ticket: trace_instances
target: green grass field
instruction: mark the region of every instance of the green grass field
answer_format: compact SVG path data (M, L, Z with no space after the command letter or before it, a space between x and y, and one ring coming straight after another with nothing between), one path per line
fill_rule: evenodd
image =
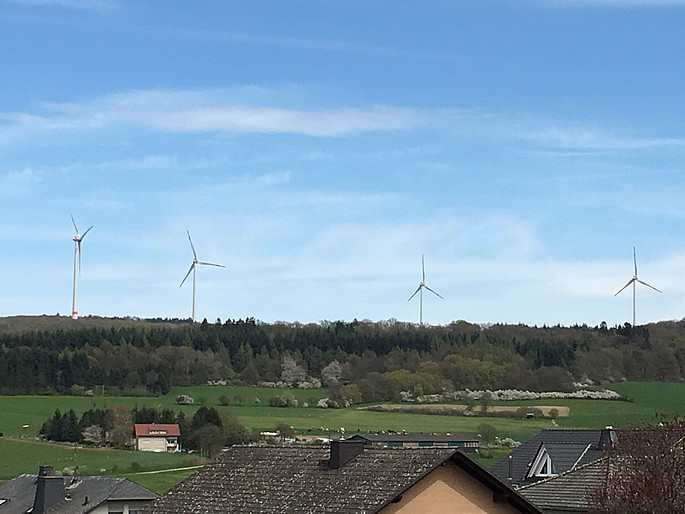
M104 473L128 477L161 493L193 471L188 470L154 474L140 474L133 471L172 469L195 465L194 457L184 454L169 455L128 451L89 449L37 442L35 438L42 424L58 408L64 412L72 408L79 414L88 409L115 405L169 407L191 415L201 404L179 407L174 400L178 394L188 394L198 401L204 398L205 404L238 417L256 432L274 429L279 422L291 424L299 434L337 435L343 427L346 435L362 432L389 430L425 433L461 433L475 436L481 423L487 423L496 427L500 436L523 440L538 430L555 426L550 419L529 420L488 417L442 416L438 415L374 412L354 408L336 409L269 407L269 398L284 391L275 389L240 387L189 386L176 387L167 395L155 398L42 396L0 396L0 431L5 435L0 440L0 480L24 473L35 473L39 464L53 464L58 470L68 466L78 466L77 472L83 474L97 474L104 468ZM557 405L570 407L570 416L557 418L557 425L562 428L600 428L610 425L617 428L652 422L659 413L667 417L685 414L685 383L637 383L626 382L607 386L630 398L633 402L592 400L548 400L515 402L516 405ZM315 401L327 395L326 389L289 391L301 403ZM219 397L227 396L231 405L219 406ZM495 458L482 461L487 466ZM237 396L242 397L242 405L238 405Z
M39 465L46 464L53 465L55 469L60 471L68 467L75 467L78 474L89 475L117 475L134 472L132 465L139 471L186 467L196 465L200 462L194 455L182 454L165 454L105 449L90 449L58 444L38 442L32 439L14 439L0 438L0 481L25 473L36 474Z
M269 408L269 400L274 396L286 392L279 389L224 386L190 386L186 387L175 387L166 395L158 397L118 397L36 396L0 396L0 432L8 436L37 436L42 425L58 408L63 412L73 408L78 415L91 408L99 408L117 405L132 407L136 405L181 410L191 415L200 407L199 400L204 399L207 406L212 406L220 410L226 410L237 415L241 412L255 412L264 414L265 425L261 425L257 428L271 429L276 426L269 420L271 411L281 411L282 409ZM288 390L301 404L326 397L329 393L325 388L312 390ZM185 406L177 406L174 399L180 394L188 394L197 402L193 405ZM219 399L222 395L228 398L230 405L226 407L219 406ZM296 412L320 409L310 409L297 408L292 410ZM243 405L237 406L237 396L242 397ZM30 426L26 429L22 428L25 424Z
M181 470L170 470L157 473L134 473L117 475L132 480L140 485L160 494L163 494L175 485L194 473L198 469L185 469Z

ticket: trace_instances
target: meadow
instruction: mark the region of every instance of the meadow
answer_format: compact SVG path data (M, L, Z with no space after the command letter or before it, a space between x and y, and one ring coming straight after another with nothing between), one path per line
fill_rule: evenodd
M78 466L77 472L83 474L107 474L128 477L157 491L163 491L192 472L185 470L149 474L140 472L181 468L197 465L199 461L195 456L186 454L160 454L118 450L77 448L73 446L40 442L36 438L41 425L57 408L63 412L73 408L79 414L88 409L118 405L166 407L184 411L190 416L203 404L234 415L255 431L273 430L281 421L292 425L297 433L337 436L343 431L347 436L358 432L399 431L426 433L457 433L471 436L477 434L480 423L487 423L497 428L499 436L523 440L541 428L580 428L627 427L655 421L658 415L669 417L685 413L685 383L648 383L626 382L607 385L633 401L585 400L561 400L517 401L514 405L556 405L569 407L570 415L566 417L533 420L366 411L354 407L343 409L322 409L314 407L281 408L268 406L272 396L288 392L301 404L312 404L327 395L326 389L306 390L284 390L249 387L215 386L174 387L167 395L157 397L0 396L0 451L0 480L24 473L35 473L39 464L52 464L58 469ZM196 400L195 405L177 406L174 399L180 394L188 394ZM219 405L222 396L230 402L228 406ZM494 402L503 405L510 405L515 402Z

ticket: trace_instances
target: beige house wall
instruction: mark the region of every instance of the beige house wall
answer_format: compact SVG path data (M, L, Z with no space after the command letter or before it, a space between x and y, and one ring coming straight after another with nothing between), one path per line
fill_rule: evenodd
M404 493L398 503L390 504L379 512L386 514L396 513L407 514L514 514L521 512L507 503L494 503L492 490L488 488L472 477L455 464L449 463L437 468Z
M167 451L167 441L166 437L137 437L137 449L142 451L165 452Z

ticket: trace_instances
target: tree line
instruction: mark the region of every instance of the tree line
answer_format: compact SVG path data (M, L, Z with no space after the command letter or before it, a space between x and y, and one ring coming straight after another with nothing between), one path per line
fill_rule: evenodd
M601 382L626 379L672 381L685 380L685 322L664 322L641 327L615 326L530 327L523 325L479 325L461 321L442 326L420 326L397 322L322 322L317 324L281 323L267 324L251 319L209 323L141 323L128 327L59 329L0 334L0 394L34 393L51 394L166 394L170 387L218 381L239 385L255 385L263 382L311 386L320 384L353 401L398 400L401 391L410 391L415 395L435 393L451 389L486 389L571 390L580 382Z
M145 406L129 409L119 405L107 408L95 408L86 411L79 417L72 408L63 414L58 408L51 418L44 422L39 432L41 436L50 441L78 443L85 443L97 446L107 445L119 449L130 449L133 445L134 425L138 423L149 424L153 423L178 424L180 431L179 445L186 450L198 450L203 454L211 457L223 447L249 442L253 438L250 429L236 418L225 412L220 414L214 407L201 406L190 418L182 411L176 412L166 408L159 409Z

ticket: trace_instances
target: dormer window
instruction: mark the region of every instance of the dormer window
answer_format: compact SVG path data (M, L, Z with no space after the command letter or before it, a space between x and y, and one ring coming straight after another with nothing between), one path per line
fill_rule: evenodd
M530 471L528 477L538 477L540 478L554 476L553 466L551 458L547 452L542 448L537 457L531 466Z
M540 469L536 474L536 476L547 477L547 476L551 476L553 475L552 470L552 464L551 459L548 454L546 457L543 461Z

